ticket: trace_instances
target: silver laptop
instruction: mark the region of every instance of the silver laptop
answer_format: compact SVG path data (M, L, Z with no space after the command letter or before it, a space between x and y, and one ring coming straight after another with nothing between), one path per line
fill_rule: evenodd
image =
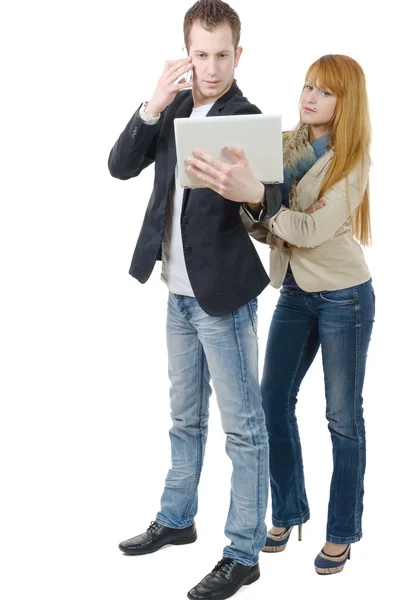
M249 162L251 168L256 178L263 183L283 183L282 128L280 115L271 115L257 114L255 115L245 115L223 116L191 118L178 118L174 120L178 170L180 185L185 188L204 188L204 184L192 174L185 172L185 161L191 154L194 149L201 148L211 155L228 164L229 160L222 150L227 146L232 145L243 150Z

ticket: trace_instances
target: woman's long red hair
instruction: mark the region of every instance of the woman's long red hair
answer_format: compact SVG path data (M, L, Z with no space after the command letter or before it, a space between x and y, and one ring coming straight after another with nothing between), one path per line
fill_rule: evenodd
M306 80L314 85L318 80L318 87L324 89L328 88L338 97L332 122L332 142L334 146L334 156L319 195L320 199L333 185L348 175L361 160L364 168L364 158L369 157L371 138L371 127L365 77L363 70L355 60L345 55L325 55L312 64L307 73ZM353 234L359 240L362 245L369 245L371 241L370 197L368 184L361 202L352 217Z

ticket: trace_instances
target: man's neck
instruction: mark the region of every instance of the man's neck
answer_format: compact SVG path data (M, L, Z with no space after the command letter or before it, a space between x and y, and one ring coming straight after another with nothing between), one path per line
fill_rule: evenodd
M194 108L199 108L200 106L213 104L228 92L232 85L233 80L220 95L213 97L207 97L200 93L198 89L194 87L192 90L193 100L193 104Z

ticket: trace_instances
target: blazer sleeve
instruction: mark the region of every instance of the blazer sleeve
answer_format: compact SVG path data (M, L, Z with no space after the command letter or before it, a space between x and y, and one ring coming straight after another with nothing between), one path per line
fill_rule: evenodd
M333 236L340 227L354 212L362 201L368 182L370 163L369 158L365 158L349 173L348 177L342 179L325 193L323 197L326 203L324 207L309 215L303 213L282 208L275 216L270 219L268 227L270 231L287 242L298 247L311 248L318 246Z
M111 150L108 161L108 167L111 175L116 178L124 180L138 176L142 170L152 164L155 160L157 141L161 129L163 118L163 112L157 124L149 125L143 122L140 116L140 105Z

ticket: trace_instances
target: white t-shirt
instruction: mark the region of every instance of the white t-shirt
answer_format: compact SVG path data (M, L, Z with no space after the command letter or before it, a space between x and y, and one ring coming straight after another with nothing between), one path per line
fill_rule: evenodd
M168 204L164 234L162 244L162 266L161 279L172 293L194 297L194 295L187 272L184 256L180 222L181 220L182 205L184 189L180 186L178 176L178 169L176 164L175 169L175 178L174 189ZM213 104L208 104L193 109L189 118L205 117Z

